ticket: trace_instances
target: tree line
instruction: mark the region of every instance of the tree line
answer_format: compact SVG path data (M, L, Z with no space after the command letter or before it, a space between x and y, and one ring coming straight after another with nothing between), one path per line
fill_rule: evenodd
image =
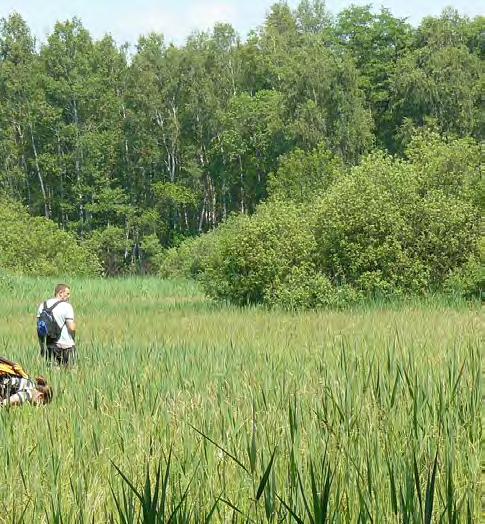
M211 31L192 34L181 47L168 43L160 33L141 36L134 50L116 44L110 35L96 41L77 18L57 23L45 42L37 44L26 22L16 13L0 21L0 190L6 198L22 203L33 217L43 216L71 234L100 258L106 274L117 274L128 270L151 271L167 248L179 245L184 239L212 230L234 213L250 214L278 187L279 193L291 192L300 174L290 163L298 155L321 154L320 170L312 175L321 182L321 171L349 170L376 148L402 158L418 129L427 127L444 136L479 141L483 138L483 111L479 110L484 47L484 17L468 18L449 8L438 17L425 17L417 28L385 9L375 12L368 7L351 7L333 16L321 0L302 0L295 10L282 1L273 5L263 23L244 39L228 24L216 24ZM287 169L288 177L274 175Z

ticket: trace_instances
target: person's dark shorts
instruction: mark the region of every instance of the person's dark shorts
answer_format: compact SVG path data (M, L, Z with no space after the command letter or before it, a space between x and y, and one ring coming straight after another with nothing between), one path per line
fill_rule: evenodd
M60 348L56 346L47 345L47 353L45 354L46 360L51 361L58 365L67 366L75 364L76 360L76 350L75 346L68 348Z

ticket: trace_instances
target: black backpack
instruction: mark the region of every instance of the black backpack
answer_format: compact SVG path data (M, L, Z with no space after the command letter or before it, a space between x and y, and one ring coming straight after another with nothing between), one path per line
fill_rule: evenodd
M51 307L47 307L47 302L44 302L42 310L37 320L37 332L39 338L48 343L56 343L60 338L62 327L58 325L53 314L53 310L61 301L56 301Z

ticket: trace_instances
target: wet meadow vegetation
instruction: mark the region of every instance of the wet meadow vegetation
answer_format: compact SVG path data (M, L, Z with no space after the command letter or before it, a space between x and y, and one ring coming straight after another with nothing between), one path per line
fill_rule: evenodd
M78 320L79 365L65 372L47 367L38 355L33 318L36 306L55 284L55 280L4 276L0 281L0 338L2 353L21 362L32 374L45 373L55 387L55 399L50 406L0 411L0 522L478 522L480 515L480 449L483 437L480 410L482 377L480 343L484 320L478 305L412 300L384 307L376 303L345 310L294 313L257 307L240 308L208 301L193 283L146 278L110 280L79 278L72 280L73 302Z

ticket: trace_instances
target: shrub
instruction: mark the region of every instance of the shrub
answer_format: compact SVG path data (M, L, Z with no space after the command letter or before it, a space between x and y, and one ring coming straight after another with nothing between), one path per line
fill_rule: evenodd
M476 206L484 205L483 195L484 189L481 160L481 149L478 143L471 138L453 139L440 136L439 134L428 129L423 129L416 133L410 142L406 150L406 155L413 166L418 180L419 190L422 195L439 191L447 196L454 197L471 202Z
M131 258L126 255L130 254L133 247L133 241L127 238L124 229L113 226L109 226L105 228L96 230L82 243L86 248L97 255L103 266L103 273L108 276L113 276L122 272L128 268Z
M450 274L444 283L444 290L449 293L467 298L475 297L484 299L485 293L485 265L483 259L482 261L472 256L464 265L458 268Z
M431 168L426 173L418 166L377 153L369 156L345 178L339 181L319 200L315 233L318 247L318 267L335 282L348 284L368 294L383 296L440 289L448 275L465 264L470 257L477 254L479 235L479 209L465 197L466 193L449 190L451 185L445 182L441 188L436 182L439 178ZM430 189L424 191L426 176L430 180Z
M179 246L168 249L162 258L159 267L159 274L164 278L175 277L192 278L197 279L206 266L206 260L214 249L218 230L214 230L197 237L186 238Z
M317 202L317 217L315 233L318 247L318 265L337 285L349 284L369 294L387 295L394 294L400 289L417 290L427 283L422 264L410 255L409 248L413 240L413 231L407 215L416 202L416 182L409 165L379 153L368 156L359 167L354 169L351 174L338 182Z
M480 222L477 170L478 160L476 144L466 140L447 140L431 135L428 148L422 136L411 142L408 150L409 160L398 160L379 151L371 154L349 173L337 172L328 188L321 186L314 200L299 199L299 194L309 197L318 183L318 170L310 170L309 185L300 191L297 174L290 167L297 164L315 166L313 162L326 156L307 157L299 151L289 158L278 185L286 178L296 183L285 194L283 184L276 189L269 201L260 205L253 216L242 215L234 216L212 233L185 243L176 250L169 251L162 266L162 273L198 277L210 296L240 304L264 303L292 309L346 306L368 296L381 298L445 290L466 295L479 294L483 287L483 272L479 254ZM279 193L285 195L286 200L276 197Z
M307 203L326 190L344 171L342 160L330 152L322 143L321 145L310 152L297 149L284 156L276 173L270 173L268 181L268 194L274 198L291 200L301 203Z
M274 283L279 280L284 280L294 267L311 262L315 253L315 243L310 224L311 220L303 208L293 203L275 200L261 205L252 217L241 215L232 217L221 227L212 252L207 260L207 266L202 277L203 286L210 296L229 300L237 304L262 303L270 293Z
M411 216L413 231L413 243L411 250L414 257L419 260L425 269L429 285L433 289L440 289L450 273L457 270L468 262L471 257L478 257L480 230L480 215L477 208L470 202L456 197L446 195L440 191L435 191L418 200L414 213Z
M140 244L140 270L143 274L146 273L153 274L157 272L164 257L165 253L157 235L152 233L142 237Z
M278 280L274 282L266 296L266 303L290 310L327 308L341 308L355 303L361 299L362 295L356 290L350 286L338 286L333 285L329 278L315 269L312 265L303 264L303 265L292 268L284 280Z
M460 267L451 272L444 283L444 287L445 291L468 298L475 297L483 299L485 296L485 238L482 234L480 238L478 256L472 256Z
M0 237L0 268L17 274L34 275L92 275L99 274L101 268L96 256L84 247L79 245L75 238L70 234L59 229L55 223L45 218L33 217L19 204L3 198L0 201L0 223L2 227L2 233Z

